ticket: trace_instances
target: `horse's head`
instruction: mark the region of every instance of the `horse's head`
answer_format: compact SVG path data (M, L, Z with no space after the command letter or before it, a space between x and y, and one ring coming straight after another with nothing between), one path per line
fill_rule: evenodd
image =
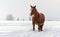
M31 6L31 15L30 13L31 16L34 15L36 7L36 4L35 6Z

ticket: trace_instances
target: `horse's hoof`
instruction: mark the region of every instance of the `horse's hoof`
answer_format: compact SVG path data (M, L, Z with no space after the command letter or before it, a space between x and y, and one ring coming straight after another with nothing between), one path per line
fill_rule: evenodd
M34 29L33 31L35 31Z
M38 32L42 32L44 30L38 30Z
M42 29L41 31L43 31Z
M33 31L35 31L34 28Z
M37 31L40 32L40 30Z

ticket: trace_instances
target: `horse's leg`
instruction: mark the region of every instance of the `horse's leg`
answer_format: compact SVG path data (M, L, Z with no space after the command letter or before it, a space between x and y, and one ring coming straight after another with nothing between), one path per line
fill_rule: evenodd
M40 31L44 31L42 30L43 28L43 24L38 24L38 32Z
M38 24L38 32L39 32L41 28L40 29L40 24Z
M33 31L35 31L35 24L33 22Z
M43 25L45 24L43 24L40 26L41 30L42 32L43 30Z

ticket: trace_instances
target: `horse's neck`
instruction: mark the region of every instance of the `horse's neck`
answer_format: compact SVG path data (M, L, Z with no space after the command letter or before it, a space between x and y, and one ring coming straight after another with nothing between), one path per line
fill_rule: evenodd
M35 18L39 18L39 13L35 8L35 12L34 10L35 14L34 13L35 17Z
M35 15L35 19L36 17L38 20L39 16L39 14L38 11Z
M38 16L39 14L37 10L35 13L35 16Z

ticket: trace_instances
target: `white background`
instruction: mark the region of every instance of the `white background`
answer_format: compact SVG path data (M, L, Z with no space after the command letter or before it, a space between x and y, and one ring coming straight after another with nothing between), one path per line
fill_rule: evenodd
M46 18L46 20L60 20L60 0L0 0L0 20L6 20L6 16L10 14L12 14L13 15L15 20L19 17L21 19L27 19L28 20L29 19L30 9L30 5L36 5L38 7L36 7L39 12L43 12L45 14Z

